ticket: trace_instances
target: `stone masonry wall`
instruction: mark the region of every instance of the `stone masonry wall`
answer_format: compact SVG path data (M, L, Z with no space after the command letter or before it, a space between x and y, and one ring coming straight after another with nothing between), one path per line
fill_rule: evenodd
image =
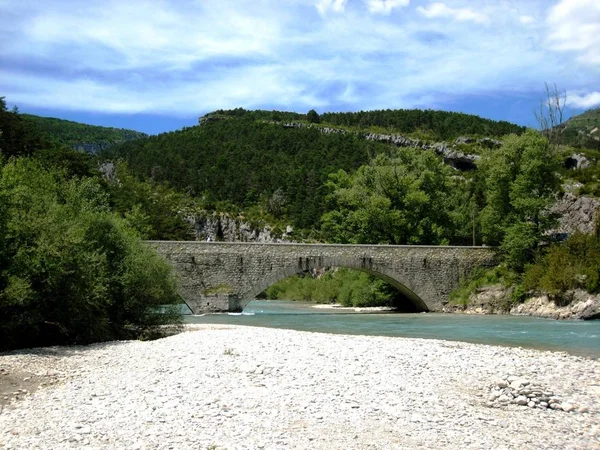
M258 294L275 282L300 272L323 267L345 267L357 269L380 277L400 290L421 310L441 311L451 290L465 277L478 267L488 267L494 265L494 253L490 248L437 246L400 246L261 243L252 243L148 241L148 245L152 246L174 266L179 277L180 293L194 313L226 311L239 311Z

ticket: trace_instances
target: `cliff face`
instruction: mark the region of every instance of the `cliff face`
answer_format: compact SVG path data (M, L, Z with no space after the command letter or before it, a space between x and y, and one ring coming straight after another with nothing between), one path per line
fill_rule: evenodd
M196 240L204 240L232 242L259 242L263 243L282 242L291 242L291 235L293 231L292 226L287 226L285 232L277 232L267 225L260 227L254 227L240 218L233 218L225 214L216 213L202 213L187 217L185 220L193 226L196 237Z
M475 143L487 148L496 148L502 145L502 141L494 140L489 138L477 139L466 137L458 137L454 143L441 142L429 143L416 139L410 138L395 134L367 133L354 132L339 128L316 126L299 122L292 122L282 125L286 128L317 128L321 133L328 134L341 134L354 133L366 140L374 141L392 145L399 147L406 147L419 148L425 150L431 150L435 152L443 158L445 163L459 170L472 170L476 168L476 162L480 155L468 154L459 150L458 145Z
M598 212L600 209L600 200L595 198L583 196L577 196L571 193L568 193L552 207L551 211L559 215L559 226L552 232L572 234L577 231L585 233L594 233L598 217Z
M560 301L551 299L547 294L529 298L521 303L511 306L511 290L499 285L483 286L470 297L468 305L459 305L447 304L442 311L447 312L469 314L499 314L522 315L556 319L567 319L596 320L600 319L600 295L589 294L583 290L575 290L566 292Z

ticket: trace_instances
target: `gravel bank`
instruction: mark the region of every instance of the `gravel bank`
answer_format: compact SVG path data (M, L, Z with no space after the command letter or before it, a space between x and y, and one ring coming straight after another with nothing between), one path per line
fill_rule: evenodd
M600 362L558 353L420 339L333 335L273 329L211 325L153 342L115 342L82 347L38 349L0 356L0 368L11 375L30 374L30 379L51 379L49 384L4 407L0 415L0 449L69 449L94 448L145 449L252 449L256 448L341 449L443 448L600 448ZM571 412L496 401L499 386L508 378L528 381L553 393Z

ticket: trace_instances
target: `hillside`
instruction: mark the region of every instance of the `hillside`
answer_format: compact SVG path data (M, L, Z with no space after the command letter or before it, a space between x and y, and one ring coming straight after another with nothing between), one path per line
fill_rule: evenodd
M524 128L505 122L497 122L463 114L434 111L403 110L324 114L320 116L314 111L304 114L274 111L250 111L237 109L226 111L220 110L202 117L197 126L115 146L101 155L107 158L125 158L136 174L158 181L166 181L176 188L204 200L208 208L222 209L228 207L238 209L259 206L276 219L286 218L298 227L306 229L314 228L327 208L326 201L328 175L341 170L353 172L379 154L390 153L391 148L400 146L434 150L446 159L452 151L461 160L461 152L478 153L480 149L499 144L489 137L497 138L507 133L521 133ZM473 163L473 157L464 159L464 163ZM479 139L464 136L487 136Z
M31 124L46 138L74 149L85 151L89 153L96 153L113 145L121 142L139 139L147 137L145 133L132 130L108 127L90 125L61 119L45 117L27 114L19 114L26 124Z
M587 111L571 118L562 125L564 139L565 143L582 147L596 149L600 149L600 108L595 108Z

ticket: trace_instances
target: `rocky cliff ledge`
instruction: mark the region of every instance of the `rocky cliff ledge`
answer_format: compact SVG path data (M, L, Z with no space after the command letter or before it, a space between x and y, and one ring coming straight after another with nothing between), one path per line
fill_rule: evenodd
M530 298L525 302L515 306L510 310L510 314L515 315L524 315L558 319L571 319L596 320L600 319L600 295L593 295L581 290L567 292L566 299L562 303L552 300L546 295Z
M434 151L443 158L445 163L459 170L471 170L475 169L479 155L469 154L459 151L458 145L476 143L483 147L490 148L495 148L499 147L504 143L489 138L477 139L466 137L458 137L454 143L441 142L429 143L416 139L410 138L395 134L370 133L350 132L344 129L338 128L317 126L300 122L290 122L282 125L286 128L314 128L325 134L341 134L354 133L367 140L385 143L399 147L411 147Z
M577 231L585 233L593 233L595 230L596 222L600 208L600 200L595 198L583 196L577 196L571 193L567 193L552 207L552 211L560 216L558 227L552 232L572 234Z
M569 319L596 320L600 319L600 295L594 295L581 290L575 290L565 293L561 299L551 299L547 294L529 298L525 302L511 306L510 295L511 291L500 285L483 286L470 297L468 305L445 305L443 312L470 314L499 314L522 315L556 319Z
M291 242L291 237L293 230L291 226L287 226L284 231L279 231L267 225L259 226L254 226L245 221L241 218L234 218L226 214L220 213L210 213L206 212L186 217L185 220L193 226L196 237L196 240L205 240L233 242L260 242L264 243L279 242Z

